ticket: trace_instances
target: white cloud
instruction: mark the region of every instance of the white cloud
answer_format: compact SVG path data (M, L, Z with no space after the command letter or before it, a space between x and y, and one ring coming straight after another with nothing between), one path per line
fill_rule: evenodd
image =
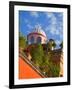
M27 26L30 30L31 29L34 27L30 24L27 24Z
M29 29L32 29L33 27L28 19L24 19L24 21Z
M50 26L47 26L45 29L46 32L50 31Z
M58 14L59 18L63 18L63 13L62 12Z
M45 13L48 19L49 21L50 19L50 23L45 29L45 31L47 31L51 33L53 35L59 35L62 40L63 34L63 24L62 26L63 22L56 17L55 14L54 14L50 12L47 13ZM62 14L58 15L61 17L62 17Z
M47 17L48 18L52 18L53 17L53 13L52 12L49 12L45 13Z
M39 16L37 12L33 11L29 13L31 14L29 15L33 16L37 18Z
M52 35L59 35L60 34L59 30L58 29L57 31L55 26L52 26L50 32Z
M50 25L47 25L50 27L46 27L46 31L50 31L51 34L55 35L59 35L59 31L56 29L57 21L57 20L54 14L50 12L48 12L47 14L46 12L47 19L48 17L50 21Z
M55 40L56 44L59 45L60 45L61 41L59 40Z
M57 20L55 16L53 14L53 17L51 19L51 25L56 25L57 24Z
M29 29L27 32L28 33L30 33Z

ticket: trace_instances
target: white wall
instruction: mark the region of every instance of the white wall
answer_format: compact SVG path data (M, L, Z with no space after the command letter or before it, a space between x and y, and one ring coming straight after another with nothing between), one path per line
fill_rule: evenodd
M9 0L0 0L0 90L8 90L8 82L9 78L8 80L9 76ZM65 4L71 4L71 8L72 6L71 2L72 4L72 0L16 0L19 1L29 1L44 2L52 3ZM72 85L68 86L62 86L52 87L48 87L44 88L46 87L38 88L29 88L31 89L27 88L29 89L26 88L25 90L41 90L39 89L45 90L43 89L47 90L49 89L50 90L54 89L55 90L59 90L57 89L61 90L65 90L63 89L67 90L71 90L72 89ZM71 9L71 15L72 13L72 7ZM72 48L71 49L72 51ZM72 66L71 67L72 69Z

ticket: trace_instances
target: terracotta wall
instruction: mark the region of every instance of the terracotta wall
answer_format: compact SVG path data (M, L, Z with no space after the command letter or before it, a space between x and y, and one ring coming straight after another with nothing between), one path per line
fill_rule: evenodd
M19 58L19 79L25 79L38 78L42 78L31 66L30 68L30 64L29 66L20 56Z

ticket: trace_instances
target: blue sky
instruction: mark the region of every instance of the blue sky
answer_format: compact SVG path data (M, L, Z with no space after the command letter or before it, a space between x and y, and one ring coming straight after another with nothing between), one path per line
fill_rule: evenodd
M48 39L54 39L57 45L59 45L63 39L63 13L61 12L44 12L30 11L19 11L19 31L25 36L26 36L31 32L34 30L35 26L37 26L37 25L41 27L44 31L45 32Z

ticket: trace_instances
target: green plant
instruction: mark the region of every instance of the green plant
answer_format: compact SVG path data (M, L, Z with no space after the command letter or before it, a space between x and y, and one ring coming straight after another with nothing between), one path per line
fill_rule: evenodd
M52 39L50 39L47 44L48 51L49 50L53 50L51 49L56 47L56 44L54 40Z
M37 44L35 48L34 46L31 50L31 53L32 59L34 63L38 68L42 62L43 54L44 56L43 48L41 44Z
M27 44L27 42L26 37L19 32L19 47L21 48L25 48Z
M51 50L50 52L49 52L46 54L44 56L42 60L42 62L40 68L43 73L44 71L45 76L50 77L58 77L59 75L60 69L60 65L56 64L52 62L52 58L53 54Z
M49 67L51 71L52 77L58 77L59 75L60 70L60 66L52 63L51 61Z

